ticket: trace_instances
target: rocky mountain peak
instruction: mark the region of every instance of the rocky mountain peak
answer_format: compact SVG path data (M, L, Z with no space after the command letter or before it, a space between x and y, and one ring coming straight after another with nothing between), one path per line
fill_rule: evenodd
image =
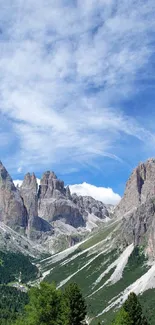
M78 207L73 203L72 198L69 187L65 188L63 180L58 179L54 172L47 171L43 175L41 179L39 188L38 197L39 201L38 202L38 208L39 216L49 222L53 222L57 220L63 220L63 222L68 224L76 228L85 225L85 222L80 212Z
M16 188L15 187L12 179L5 168L1 161L0 162L0 188L11 190L16 191Z
M67 186L66 189L66 196L70 201L72 198L69 186Z
M40 199L46 198L47 199L53 198L57 198L61 196L64 196L66 191L64 187L64 182L58 179L54 172L46 171L43 175L40 182L39 191L38 195Z
M24 178L23 182L21 186L21 190L25 189L26 191L26 189L33 190L37 195L38 187L37 180L35 175L33 172L32 175L29 173L27 173Z
M79 209L80 209L81 213L85 215L87 211L87 213L93 214L101 219L105 219L104 218L109 216L109 213L104 203L100 201L96 200L93 198L89 196L78 196L77 194L73 194L72 197L73 202L77 205L78 205Z
M47 240L51 241L56 240L56 235L70 236L81 233L84 234L98 226L100 222L98 218L103 219L109 215L107 209L104 204L90 197L79 197L76 195L71 195L69 186L65 187L63 181L59 179L53 171L46 171L43 175L38 189L37 179L34 173L27 173L25 176L21 186L16 188L9 174L1 162L0 165L0 219L3 223L16 231L21 233L31 239L41 243ZM49 237L54 233L55 239Z
M2 221L6 224L15 229L26 228L27 224L27 212L24 206L23 201L18 190L14 185L12 179L7 171L1 161L0 166L0 221Z
M118 216L122 216L130 211L131 211L143 203L148 199L154 196L155 196L155 159L151 158L152 159L148 159L145 163L140 163L133 171L127 182L125 191L124 196L118 205L115 210L115 212Z
M28 212L28 214L30 218L36 216L34 217L38 216L38 186L36 178L34 172L32 175L29 173L27 173L24 178L23 182L19 190L20 190L20 193L24 201L24 204Z

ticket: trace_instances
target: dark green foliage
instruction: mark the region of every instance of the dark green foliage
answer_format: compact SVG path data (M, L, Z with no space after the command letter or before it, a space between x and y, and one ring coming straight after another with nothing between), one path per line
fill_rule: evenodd
M133 323L128 313L128 312L125 311L124 308L121 308L119 312L117 314L115 320L112 325L133 325Z
M19 291L15 288L7 286L0 286L0 324L3 325L9 325L14 321L15 321L17 317L19 317L20 314L24 312L24 307L28 302L28 297L27 293L26 293Z
M66 301L68 308L68 315L69 325L79 325L84 323L85 317L87 313L86 310L86 306L85 301L79 288L77 284L75 283L70 283L65 289L64 293L64 297Z
M146 262L147 260L143 251L142 252L139 246L136 246L133 251L129 258L128 263L128 267L132 269L132 267L135 267L135 260L138 264L142 264L140 265L144 264L145 260Z
M23 283L36 278L37 277L38 271L37 267L31 263L30 259L31 258L20 253L14 253L10 252L4 253L5 252L0 252L0 262L1 260L0 267L0 284L6 284L10 282L17 281L19 277L20 271L21 273L21 279Z
M138 297L143 309L144 314L146 315L150 325L154 325L155 323L155 289L150 289L148 290Z
M15 325L26 325L24 324L33 325L66 325L68 324L67 319L67 311L65 303L62 292L60 290L56 290L55 286L44 282L42 282L39 287L35 287L30 289L29 294L29 303L26 307L26 313L24 318L17 321Z
M142 308L140 303L135 293L130 293L130 294L120 310L118 312L116 315L114 322L113 321L112 325L148 325L147 319L146 318L143 314Z
M127 312L131 319L133 325L147 325L148 323L145 316L143 314L141 304L139 302L135 293L130 293L129 297L128 298L125 302L123 306L124 310Z
M88 313L91 318L95 314L99 314L108 305L110 300L114 297L118 295L128 286L142 276L148 269L145 263L146 259L144 255L141 251L139 247L135 247L133 251L123 272L123 277L119 281L112 285L108 285L102 288L104 289L98 291L94 296L86 298L88 309ZM115 310L113 309L101 316L101 320L103 320L105 324L111 324L114 316ZM89 271L85 273L85 277L78 279L77 276L73 278L76 279L77 283L83 284L81 287L85 286L86 288L88 282L87 275ZM113 269L103 278L99 284L99 286L103 285L107 279L109 279L110 275L113 273L114 269ZM109 265L118 257L115 255L115 250L109 254L110 260ZM96 323L92 321L92 325ZM96 259L91 265L96 262ZM94 288L98 288L97 286ZM95 270L95 264L94 267Z
M23 318L19 318L15 324L18 325L77 325L84 324L86 313L86 306L80 290L75 283L69 285L65 290L65 292L56 289L55 285L46 283L47 282L42 282L39 287L35 287L30 289L29 294L29 303L25 309L25 314Z

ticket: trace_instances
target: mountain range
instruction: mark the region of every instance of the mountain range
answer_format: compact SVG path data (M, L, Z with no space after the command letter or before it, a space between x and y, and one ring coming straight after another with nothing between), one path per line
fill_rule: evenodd
M37 180L35 174L27 173L25 176L21 186L15 186L11 177L1 162L0 163L0 233L7 232L9 237L14 230L16 233L16 237L20 236L20 241L25 244L25 240L32 244L30 246L40 246L41 251L44 250L53 253L72 245L79 241L87 235L95 228L98 228L99 225L110 219L111 212L107 211L112 207L108 208L101 202L96 200L91 197L86 197L78 196L75 194L71 195L69 187L64 187L64 182L58 179L54 172L47 171L43 175L38 186ZM5 246L10 246L10 240L5 241ZM0 242L0 247L3 247L3 239ZM16 248L11 244L12 250Z
M79 284L86 299L88 310L88 322L94 324L99 320L106 324L110 323L115 312L125 300L130 292L134 291L139 296L145 312L149 318L150 324L154 324L155 310L149 306L155 303L155 175L155 158L140 164L135 168L127 182L124 196L116 207L110 207L90 197L83 197L75 194L71 195L69 187L65 187L63 181L59 180L54 172L47 171L42 176L39 187L35 175L26 174L21 187L16 187L2 163L0 165L0 244L1 250L14 250L38 258L35 263L39 270L39 275L33 283L39 282L43 279L50 282L55 281L58 287L63 287L70 282L74 281Z

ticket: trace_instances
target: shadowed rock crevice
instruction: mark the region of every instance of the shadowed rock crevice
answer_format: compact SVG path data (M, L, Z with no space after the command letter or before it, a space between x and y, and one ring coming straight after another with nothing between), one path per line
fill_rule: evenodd
M146 169L144 164L143 164L141 165L140 165L136 172L137 172L137 187L140 197L141 200L141 195L143 186L146 179Z

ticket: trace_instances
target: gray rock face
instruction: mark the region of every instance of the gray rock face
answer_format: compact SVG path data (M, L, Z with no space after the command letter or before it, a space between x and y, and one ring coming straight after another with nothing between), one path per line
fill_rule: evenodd
M35 174L33 173L34 174L27 173L24 178L24 180L21 187L20 188L20 193L22 198L28 214L28 218L27 233L28 237L32 238L38 237L38 234L36 234L36 230L38 232L51 232L52 230L52 226L46 221L39 217L38 216L38 186Z
M22 199L19 192L14 185L12 180L10 176L5 168L1 162L0 163L0 221L4 222L7 225L11 227L16 230L18 230L21 228L25 229L27 227L28 219L28 215Z
M90 231L90 222L92 228L96 226L95 221L97 219L90 220L88 214L93 214L99 218L102 219L109 215L105 205L101 202L97 201L90 197L79 197L75 195L71 195L69 187L64 188L64 182L58 179L54 172L47 171L43 175L38 189L37 181L35 175L29 173L25 175L24 180L21 187L16 188L11 178L1 162L0 165L0 222L7 227L7 226L25 236L29 239L33 240L42 245L46 244L50 247L53 245L57 238L57 234L64 239L71 240L72 243L76 241Z
M134 243L135 247L137 245L142 245L145 247L146 251L151 258L155 258L155 197L150 199L149 199L144 203L141 204L134 212L130 213L123 218L122 221L120 229L119 238L121 238L121 242L128 244Z
M10 176L5 168L1 162L0 165L0 221L9 226L10 228L28 235L30 238L32 233L34 238L36 232L43 232L52 231L52 226L45 221L38 217L37 189L37 184L36 179L34 174L27 174L25 177L21 188L19 189L16 188Z
M66 194L66 190L64 187L64 182L58 179L54 172L52 172L48 171L44 173L41 179L40 185L39 187L39 191L38 195L39 199L47 199L54 198L58 199L65 196Z
M66 189L66 197L70 200L72 200L72 198L69 186L67 186Z
M45 252L45 249L41 246L43 245L35 245L35 243L26 237L22 235L5 224L1 222L0 223L0 250L7 251L17 252L21 252L26 255L30 255L34 257L40 257L38 256Z
M145 163L140 163L139 165L133 172L127 183L125 191L124 196L118 205L115 209L115 214L118 216L122 216L126 213L133 210L148 199L155 195L155 159L150 159Z
M24 180L21 187L20 188L20 193L24 201L24 204L27 210L29 217L30 218L36 216L38 216L38 186L36 178L34 174L30 175L30 173L29 173L25 175Z
M115 209L116 216L122 217L122 219L119 234L119 241L122 243L129 244L134 243L134 245L143 245L150 258L155 258L155 159L150 159L145 163L141 163L133 172L127 183L125 192L124 196L119 204Z
M84 215L88 213L93 214L98 217L102 219L103 219L108 216L109 216L109 213L105 205L100 201L96 200L93 198L89 196L79 196L75 194L73 194L72 197L73 202L78 206L81 212L81 214L85 214Z
M70 189L64 187L64 182L58 179L52 171L44 173L39 186L38 198L39 216L44 219L51 223L52 222L61 219L66 223L76 228L81 226L85 226L85 222L83 217L78 208L71 199Z

